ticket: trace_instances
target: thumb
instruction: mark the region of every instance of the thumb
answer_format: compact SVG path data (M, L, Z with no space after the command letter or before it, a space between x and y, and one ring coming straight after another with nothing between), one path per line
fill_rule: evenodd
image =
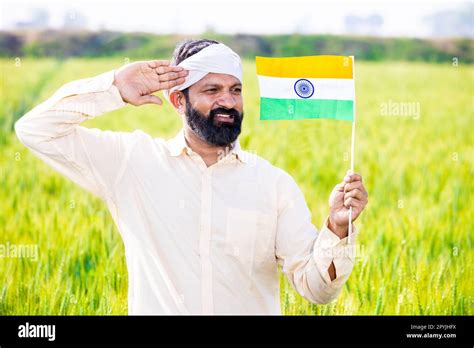
M163 104L162 100L157 96L153 95L143 95L145 96L141 96L138 101L138 105L150 104L154 104L161 105Z
M344 187L346 183L344 182L342 182L338 184L334 187L334 190L338 192L342 192L344 191Z

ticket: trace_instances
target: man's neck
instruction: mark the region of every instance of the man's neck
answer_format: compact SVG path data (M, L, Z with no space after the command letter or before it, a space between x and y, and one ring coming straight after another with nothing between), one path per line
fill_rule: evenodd
M193 151L200 155L200 156L204 161L207 167L212 165L217 162L219 158L226 150L226 146L219 146L211 145L201 140L188 126L184 126L184 132L185 138L188 145Z

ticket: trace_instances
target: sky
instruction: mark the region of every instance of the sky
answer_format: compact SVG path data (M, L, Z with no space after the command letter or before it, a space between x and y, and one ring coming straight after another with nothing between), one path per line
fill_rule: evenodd
M351 15L366 19L373 14L383 17L383 26L376 29L360 29L379 36L395 36L426 37L431 36L432 30L424 18L438 11L461 10L470 4L471 16L474 1L424 1L420 0L410 1L313 1L307 0L283 1L279 0L201 1L127 0L78 0L74 1L40 0L1 0L0 30L12 29L17 22L31 20L34 9L46 9L50 14L50 27L59 28L63 25L65 16L72 18L85 17L86 28L93 30L104 29L122 31L136 31L163 34L172 33L197 34L209 29L222 33L234 34L238 33L267 34L301 32L299 33L312 33L348 34L350 30L345 23L345 17Z

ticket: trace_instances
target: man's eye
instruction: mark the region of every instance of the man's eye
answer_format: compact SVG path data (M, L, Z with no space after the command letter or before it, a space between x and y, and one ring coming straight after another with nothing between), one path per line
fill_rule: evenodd
M204 92L214 92L217 90L214 88L210 89L209 89Z

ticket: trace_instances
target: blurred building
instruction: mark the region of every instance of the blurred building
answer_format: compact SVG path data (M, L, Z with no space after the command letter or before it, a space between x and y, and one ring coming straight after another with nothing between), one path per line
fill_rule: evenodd
M20 29L45 29L49 27L49 21L50 17L48 11L43 9L33 9L32 12L31 19L26 21L19 21L15 23L15 28Z

